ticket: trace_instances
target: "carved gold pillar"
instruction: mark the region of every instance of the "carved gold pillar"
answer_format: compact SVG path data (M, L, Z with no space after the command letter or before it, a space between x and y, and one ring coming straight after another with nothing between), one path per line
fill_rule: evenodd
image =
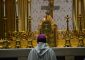
M85 26L85 20L84 22L85 16L84 18L85 14L85 9L84 11L85 7L85 1L83 0L73 0L73 14L74 26L74 30L80 31L79 30L80 26L79 28L79 22L80 22L78 18L79 15L83 15L81 16L83 17L81 23L82 21L82 27L84 30Z
M18 9L19 13L18 11L19 14L19 32L26 31L27 29L27 0L18 0L18 4L19 8L18 6L19 10Z

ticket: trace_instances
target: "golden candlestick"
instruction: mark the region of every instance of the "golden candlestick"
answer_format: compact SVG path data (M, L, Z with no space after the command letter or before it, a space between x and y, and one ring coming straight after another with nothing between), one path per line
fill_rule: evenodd
M82 26L81 22L82 18L81 13L78 17L80 21L79 31L78 38L79 42L78 43L78 47L83 47L84 45L84 40L83 42L85 35L82 31Z
M28 43L27 47L32 48L33 47L32 42L32 37L31 24L31 19L32 21L31 14L31 0L28 0L27 9L27 27L28 35L29 39L28 37Z
M5 15L3 19L5 23L4 27L5 29L3 42L3 48L9 48L9 42L7 38L7 26L6 28L7 22L7 17L6 19Z
M32 48L33 46L32 42L33 38L32 34L34 33L30 32L28 34L29 39L28 37L28 43L27 47Z
M80 25L79 28L79 33L82 33L82 26L81 22L82 18L81 13L78 17L80 21L79 24Z
M16 42L16 43L15 47L18 48L22 47L21 46L20 40L19 36L20 38L20 32L15 31L13 34L15 38Z
M79 35L78 40L79 40L78 45L78 47L84 47L84 40L83 42L84 38L83 35Z

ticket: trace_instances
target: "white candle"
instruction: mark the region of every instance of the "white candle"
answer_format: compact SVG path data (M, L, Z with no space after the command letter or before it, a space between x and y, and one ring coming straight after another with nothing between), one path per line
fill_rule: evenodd
M28 0L29 4L28 2L28 15L31 16L31 2L32 1Z
M15 25L15 31L17 31L17 25L18 13L18 1L16 0L16 14Z
M4 4L4 16L6 16L6 12L5 7L6 9L5 4L5 0L3 0Z
M16 16L18 16L18 4L17 0L16 1Z
M79 14L81 14L81 1L79 1Z

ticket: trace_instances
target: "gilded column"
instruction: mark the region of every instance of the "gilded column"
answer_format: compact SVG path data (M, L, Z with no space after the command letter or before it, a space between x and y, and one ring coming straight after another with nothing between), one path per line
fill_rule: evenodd
M27 29L26 24L27 26L27 21L26 23L27 19L27 0L18 0L18 5L19 3L18 7L19 5L19 32L26 31Z

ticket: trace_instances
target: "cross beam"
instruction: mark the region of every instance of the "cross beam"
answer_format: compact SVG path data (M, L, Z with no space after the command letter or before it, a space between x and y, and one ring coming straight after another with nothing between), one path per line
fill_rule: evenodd
M41 6L41 10L48 10L50 15L51 15L52 18L53 16L53 10L57 10L61 7L59 6L54 6L54 0L45 0L43 1L48 1L49 2L48 6Z
M50 6L41 6L41 10L50 10ZM60 6L54 6L54 9L52 10L59 10Z

